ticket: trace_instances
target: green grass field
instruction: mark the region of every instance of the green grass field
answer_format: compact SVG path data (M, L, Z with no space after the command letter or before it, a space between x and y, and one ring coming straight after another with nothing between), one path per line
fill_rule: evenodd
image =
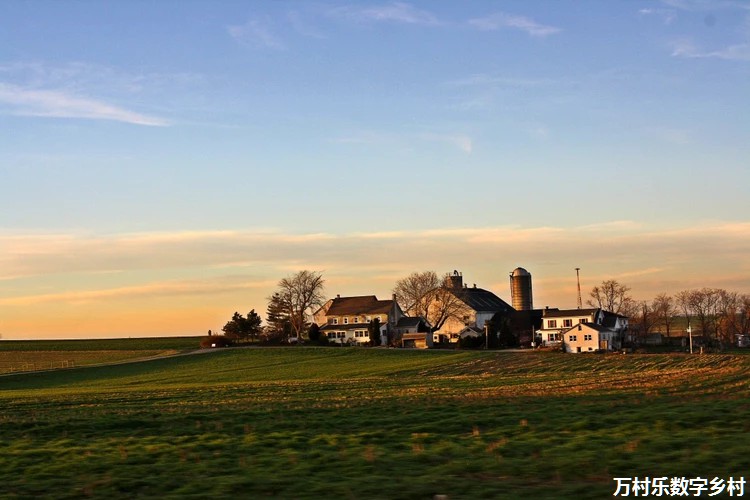
M431 498L438 493L453 498L610 498L614 491L613 477L652 476L718 477L749 476L750 357L729 355L566 355L554 353L451 352L342 348L252 348L219 350L130 364L82 368L0 377L0 476L3 498L154 498Z
M114 363L161 356L167 356L195 350L199 347L200 337L176 337L172 338L77 340L0 341L0 374L30 371L47 370L85 366L107 363Z

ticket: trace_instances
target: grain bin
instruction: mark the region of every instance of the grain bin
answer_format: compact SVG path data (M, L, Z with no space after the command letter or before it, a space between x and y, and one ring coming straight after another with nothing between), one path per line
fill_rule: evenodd
M517 267L510 275L510 281L512 301L513 308L518 311L525 310L532 310L533 306L532 289L531 274L523 268Z

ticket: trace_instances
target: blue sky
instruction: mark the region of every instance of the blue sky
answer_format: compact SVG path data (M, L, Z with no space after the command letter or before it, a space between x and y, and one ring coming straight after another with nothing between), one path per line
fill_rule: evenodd
M220 327L236 308L265 310L265 301L279 277L305 267L326 272L329 293L389 295L394 279L419 269L464 270L465 278L508 298L507 272L521 264L535 276L536 305L572 306L570 270L581 266L586 288L612 276L631 285L639 299L696 286L720 286L746 293L750 287L748 195L750 176L750 4L746 2L685 0L606 2L557 0L477 2L15 2L0 3L0 201L0 334L6 336L174 333ZM51 310L48 318L28 319L41 304ZM126 326L112 331L111 319Z

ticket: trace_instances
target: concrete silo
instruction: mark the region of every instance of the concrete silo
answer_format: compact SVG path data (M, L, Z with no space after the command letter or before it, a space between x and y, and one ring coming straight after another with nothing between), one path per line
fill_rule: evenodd
M516 311L528 310L532 310L533 306L532 287L531 274L523 268L517 267L510 275L510 281L512 301L512 306Z

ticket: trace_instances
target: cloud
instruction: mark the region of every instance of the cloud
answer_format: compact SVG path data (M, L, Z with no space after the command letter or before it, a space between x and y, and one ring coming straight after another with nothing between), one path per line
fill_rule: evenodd
M284 43L274 34L267 21L263 21L256 19L250 19L244 25L227 27L227 32L235 41L244 46L254 48L267 48L280 50L285 48Z
M527 17L509 14L501 12L498 12L485 17L472 19L467 22L476 29L487 31L493 31L506 28L519 29L534 37L545 37L560 33L562 30L556 27L540 24L533 20Z
M254 281L250 276L225 276L217 278L198 280L178 280L159 282L154 282L133 286L126 286L78 291L71 291L0 298L0 305L7 306L25 306L48 303L68 303L76 305L84 305L104 301L145 298L193 296L224 294L261 288L265 290L271 288L276 284L276 280Z
M670 25L675 20L677 16L677 12L673 9L649 8L643 8L638 11L639 15L650 16L655 16L661 19L665 25Z
M365 7L357 6L345 6L336 8L330 11L330 15L337 17L351 20L357 22L389 22L407 24L412 24L434 26L442 24L435 15L427 11L418 9L408 3L394 2L386 5Z
M723 9L733 9L750 10L750 4L749 4L743 0L661 0L662 3L674 8L687 11L705 11Z
M99 100L79 96L65 91L28 88L4 83L0 83L0 104L4 104L8 113L20 116L30 116L103 120L115 121L144 126L166 126L170 124L166 119L142 114L119 107Z
M742 43L728 46L722 49L710 51L698 48L690 40L684 39L672 41L672 56L676 57L691 58L715 58L736 61L750 61L750 43Z
M480 74L473 74L466 77L448 81L445 84L449 86L463 87L482 86L489 86L523 88L546 86L560 83L562 82L547 78L535 78L513 77L500 75Z

